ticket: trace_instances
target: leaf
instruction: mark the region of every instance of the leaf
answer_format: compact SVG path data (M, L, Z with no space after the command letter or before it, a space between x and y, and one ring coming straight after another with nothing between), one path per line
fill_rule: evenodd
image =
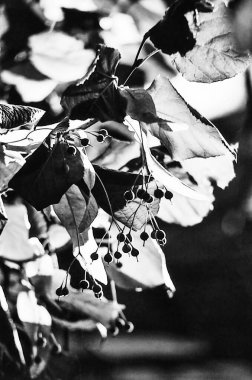
M231 148L220 133L216 127L189 105L185 101L171 84L168 78L158 76L153 82L148 91L155 103L157 115L168 121L151 124L147 127L154 136L158 138L167 149L172 159L180 161L194 157L207 157L224 155L234 153Z
M39 121L46 111L37 108L25 106L21 106L6 104L0 104L0 128L9 130L10 129L16 128L21 126L25 126L26 128L30 128L35 126Z
M157 242L150 238L146 241L143 247L143 241L139 238L140 233L131 231L132 239L132 243L135 248L139 250L138 262L134 257L124 253L123 252L120 261L123 265L119 270L114 262L105 267L109 277L114 280L117 286L128 289L143 288L150 288L165 284L172 294L173 292L174 294L175 288L168 273L164 254ZM150 225L148 225L146 231L150 234L152 229ZM114 245L113 254L117 249L117 244Z
M113 120L115 121L122 122L125 116L124 103L119 95L117 87L117 78L114 74L120 58L120 54L118 50L104 46L106 45L99 45L96 57L87 74L79 81L75 84L70 85L63 93L61 103L66 112L69 114L71 119L76 119L85 120L88 118L95 118L101 121Z
M232 25L229 19L228 9L222 1L215 12L206 14L200 13L200 25L196 35L196 43L193 49L189 51L183 56L177 53L170 58L176 68L187 80L199 82L210 83L230 78L246 70L250 62L249 54L239 51L235 42L232 30Z
M13 189L38 210L40 210L52 204L58 203L64 193L68 190L71 185L76 184L84 177L85 167L80 152L76 147L76 154L71 154L67 153L68 145L65 141L60 141L58 140L51 149L46 143L41 144L37 150L31 155L27 159L26 163L22 168L12 179L9 184Z
M59 203L53 205L53 209L63 225L68 232L72 240L74 248L79 245L83 245L84 243L80 234L86 230L91 224L97 215L98 209L96 202L94 198L91 194L86 194L76 185L72 185L66 192L62 197Z
M24 159L19 153L10 151L6 149L1 145L0 146L0 170L1 174L0 179L0 192L7 190L9 181L13 178L13 177L21 168L25 163Z
M145 205L141 204L141 200L136 197L133 201L127 202L124 198L124 192L128 190L134 185L134 191L142 187L143 180L142 177L135 174L113 170L100 167L97 165L93 165L97 176L97 179L93 189L93 193L99 206L111 215L111 208L113 212L114 218L127 226L131 227L135 230L141 229L148 219L148 210ZM154 199L154 202L148 206L153 214L156 215L159 207L159 200ZM157 186L153 181L148 184L148 192L152 195ZM109 203L110 202L111 207L110 209ZM103 187L101 184L102 181ZM108 198L106 195L107 192Z

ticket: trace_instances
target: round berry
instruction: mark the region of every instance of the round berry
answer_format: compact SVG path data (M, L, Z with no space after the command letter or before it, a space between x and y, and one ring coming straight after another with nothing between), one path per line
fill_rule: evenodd
M99 256L97 252L93 252L90 256L90 257L92 261L98 260Z
M122 268L123 264L121 262L117 262L116 265L117 268L120 269Z
M151 195L147 192L146 191L142 199L146 202L147 202L150 196Z
M143 231L140 235L140 239L144 241L145 241L149 238L149 234L145 231Z
M132 190L129 190L125 191L124 195L124 199L127 201L132 201L135 197L135 195L133 191Z
M103 294L102 290L101 292L95 293L95 297L99 299L102 298Z
M125 234L121 232L117 235L117 240L120 242L124 242L126 237L125 238Z
M162 246L166 245L167 241L167 239L165 238L161 240L158 240L159 245Z
M105 139L103 135L102 134L98 134L98 136L96 138L99 143L103 143Z
M152 203L154 201L154 197L152 195L148 195L150 196L145 200L147 203Z
M54 344L51 350L52 354L58 355L61 354L62 350L62 348L60 344Z
M104 136L105 137L109 136L108 135L108 131L105 129L100 129L99 132L99 134Z
M102 290L102 288L100 284L96 283L95 282L92 288L93 292L96 293L100 293Z
M154 197L158 199L162 199L160 198L164 197L164 191L162 189L158 188L154 191Z
M88 138L84 138L80 140L82 146L87 147L89 145L90 141Z
M126 243L126 244L123 245L122 250L124 253L129 253L132 249L131 245L130 245Z
M67 152L69 155L75 155L77 151L76 147L74 145L70 145L69 147L68 145Z
M115 322L115 324L119 329L125 326L125 322L123 318L122 320L122 318L118 317Z
M134 326L132 322L128 321L127 321L124 328L127 333L129 333L133 332L134 328Z
M89 281L88 281L84 279L85 280L81 280L79 284L80 288L84 290L89 288L90 284Z
M62 288L62 296L67 296L69 293L69 291L67 287L66 286Z
M36 343L38 347L42 347L42 348L46 347L47 343L47 339L46 338L41 335L43 334L39 334L39 338L38 336Z
M119 260L122 256L122 254L118 251L117 250L114 254L114 258L117 260Z
M165 198L171 200L173 197L173 193L169 192L171 191L166 190L165 194Z
M165 232L162 230L157 230L156 233L156 238L157 240L161 240L165 238L166 236Z
M137 190L136 196L140 199L144 199L145 194L146 196L146 191L142 188L141 188Z
M57 288L55 292L58 297L62 296L63 295L62 292L62 286L58 288Z
M139 255L139 251L135 248L132 248L131 254L133 257L137 257Z
M107 253L104 257L104 261L109 264L110 263L113 261L113 258L111 254L109 253Z

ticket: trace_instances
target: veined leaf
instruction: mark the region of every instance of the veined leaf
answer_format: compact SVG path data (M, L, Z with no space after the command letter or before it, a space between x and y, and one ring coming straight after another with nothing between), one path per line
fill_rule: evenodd
M0 104L0 128L9 130L10 129L16 128L24 125L27 129L35 126L39 121L44 114L46 112L40 109L26 106L21 106L6 104Z
M248 67L250 60L248 53L240 52L237 47L233 36L231 23L228 16L228 10L223 1L218 7L216 11L212 13L199 13L200 21L199 29L196 33L196 43L193 49L189 51L183 56L177 53L172 57L172 62L180 73L188 80L191 81L210 83L230 78L243 71Z
M117 78L114 74L120 58L120 54L118 50L104 46L106 45L99 45L96 57L87 74L75 84L69 86L63 94L61 102L62 106L70 116L71 119L85 120L89 118L94 118L103 121L112 120L122 122L125 116L124 101L119 95L117 87Z
M153 123L147 126L151 133L160 140L162 144L166 147L171 158L179 161L195 157L200 157L207 158L207 157L224 155L232 153L235 157L234 153L231 148L220 133L216 127L189 105L185 101L171 84L168 78L158 76L153 82L150 88L147 90L155 103L157 115L168 121L166 122Z
M22 168L12 179L8 185L15 190L27 201L38 210L40 210L52 204L59 202L63 194L68 190L70 186L77 183L83 178L85 171L85 167L79 151L76 147L76 154L68 154L68 144L63 141L57 141L52 148L49 148L46 143L41 144L37 150L31 155L27 159L26 163Z
M121 222L125 225L131 227L135 230L141 229L148 219L148 207L154 216L157 214L159 207L159 199L154 199L153 203L146 208L146 206L142 204L140 199L136 197L133 201L127 202L124 198L124 192L128 190L133 186L135 191L142 186L143 180L142 176L135 174L113 170L100 167L98 165L94 165L94 167L97 177L95 185L93 189L93 193L99 206L111 215L112 210L115 219ZM148 193L152 194L156 188L156 184L152 181L147 185Z

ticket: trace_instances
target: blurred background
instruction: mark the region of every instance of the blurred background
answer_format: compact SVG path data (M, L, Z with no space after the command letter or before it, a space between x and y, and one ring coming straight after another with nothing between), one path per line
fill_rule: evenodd
M84 369L81 375L76 375L75 379L118 379L122 380L203 379L252 379L252 261L251 257L252 241L252 178L251 174L252 156L252 136L251 131L252 113L251 70L234 78L212 84L187 83L175 70L164 55L156 54L130 78L128 85L134 87L146 87L160 73L169 77L176 88L188 102L217 126L229 143L240 143L235 178L226 190L215 190L214 210L199 224L192 227L182 227L178 225L168 225L160 221L160 226L167 232L167 243L164 248L168 269L176 288L175 296L170 299L162 286L140 292L118 289L118 302L127 305L127 318L135 324L135 331L130 335L122 333L115 337L111 336L102 343L93 342L89 345L88 333L83 338L83 348L78 334L72 334L68 359L64 364L55 358L51 365L69 367L57 379L70 378L69 371L74 357L78 356L83 364ZM2 0L0 4L0 63L1 67L0 100L12 104L20 104L38 107L47 111L40 124L53 123L61 119L63 111L60 105L60 96L65 88L84 74L94 58L97 42L120 49L122 59L117 72L120 85L126 78L144 34L162 17L169 1L154 0L66 0L62 1ZM152 45L147 43L144 49L145 55L153 50Z

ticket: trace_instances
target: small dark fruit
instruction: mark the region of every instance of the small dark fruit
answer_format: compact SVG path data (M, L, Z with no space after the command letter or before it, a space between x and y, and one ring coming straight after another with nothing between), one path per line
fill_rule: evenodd
M124 327L125 331L128 333L129 333L133 332L134 328L134 326L132 322L128 321L127 321Z
M152 230L151 234L151 238L154 239L156 239L156 230Z
M93 292L96 293L100 293L102 290L101 284L100 286L98 283L94 283L93 287L92 288Z
M108 135L108 131L105 129L100 129L99 132L99 134L104 136L105 137L109 136Z
M135 248L132 248L131 254L133 257L137 257L139 255L139 251Z
M120 242L124 242L126 237L124 233L120 232L117 236L117 240Z
M87 147L89 145L90 141L88 138L84 138L80 140L82 146Z
M80 288L84 290L89 288L90 286L90 285L89 281L88 281L84 279L85 280L81 280L79 284Z
M122 248L122 251L125 253L129 253L132 249L131 245L129 244L124 244Z
M117 250L114 254L114 258L117 260L119 260L122 256L122 254L118 251Z
M143 199L146 194L146 192L143 188L139 188L141 189L138 189L136 195L139 199Z
M157 240L161 240L165 238L166 236L165 232L162 230L157 230L156 233L156 238Z
M103 294L102 290L101 292L97 293L95 293L95 297L99 299L102 298Z
M147 199L145 201L148 203L152 203L154 201L154 197L151 195L149 195Z
M171 191L166 190L165 194L165 198L171 200L173 197L173 193L169 192Z
M68 145L67 152L69 155L75 155L77 151L76 147L72 145L70 145L69 147Z
M111 254L109 253L107 253L104 257L104 261L109 264L110 263L113 261L113 258Z
M164 197L164 191L162 189L158 188L154 191L154 197L158 199L162 199L160 198Z
M98 260L99 256L97 252L93 252L90 256L90 257L92 261Z
M67 287L66 286L62 288L62 296L67 296L69 293L69 291Z
M116 265L117 268L120 269L122 268L123 264L121 262L117 262Z
M140 239L144 241L145 241L149 238L149 234L145 231L143 231L140 235Z
M59 297L63 295L62 292L62 287L58 287L60 288L57 288L55 292L58 297Z
M124 199L127 201L132 201L135 197L135 195L133 191L132 190L129 190L125 191L124 195Z
M99 143L103 143L105 139L105 138L102 134L98 134L96 138Z

